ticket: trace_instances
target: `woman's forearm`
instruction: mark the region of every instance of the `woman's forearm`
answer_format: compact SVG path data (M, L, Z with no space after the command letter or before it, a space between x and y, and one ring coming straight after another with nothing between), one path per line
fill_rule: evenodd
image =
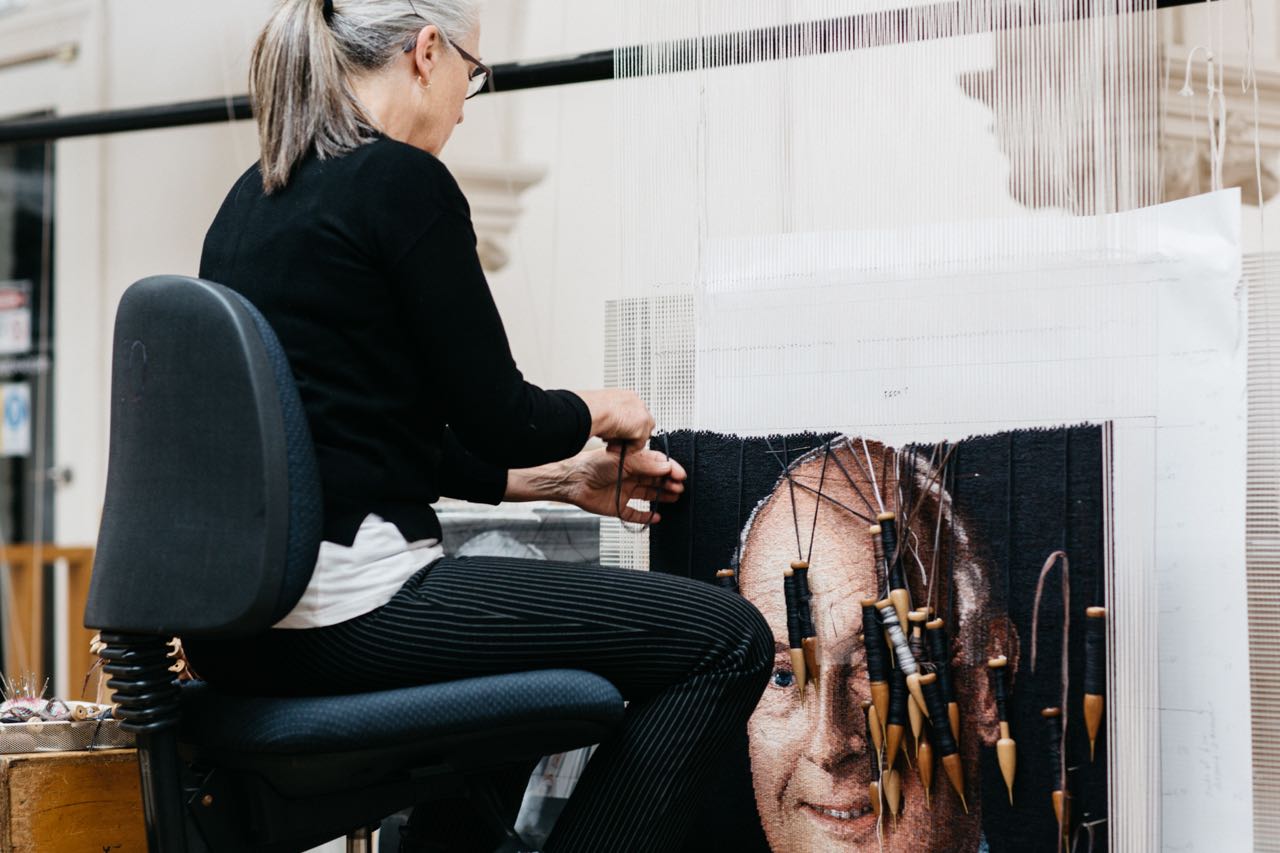
M533 468L509 470L507 480L507 485L504 500L514 502L525 502L546 500L553 501L566 501L570 492L571 480L569 466L561 461Z

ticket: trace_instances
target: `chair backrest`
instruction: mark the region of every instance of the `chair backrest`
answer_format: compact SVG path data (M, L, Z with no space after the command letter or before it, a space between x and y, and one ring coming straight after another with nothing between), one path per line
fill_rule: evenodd
M118 307L114 341L109 465L106 495L85 621L88 627L128 633L247 635L266 629L293 608L309 581L319 547L322 506L314 452L298 393L282 348L265 319L242 296L220 285L191 278L166 276L144 279L129 288Z

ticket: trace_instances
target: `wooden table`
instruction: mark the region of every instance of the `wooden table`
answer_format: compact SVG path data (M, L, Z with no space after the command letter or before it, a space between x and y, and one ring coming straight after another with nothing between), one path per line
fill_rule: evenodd
M136 750L128 749L82 752L0 755L0 851L15 853L147 853Z

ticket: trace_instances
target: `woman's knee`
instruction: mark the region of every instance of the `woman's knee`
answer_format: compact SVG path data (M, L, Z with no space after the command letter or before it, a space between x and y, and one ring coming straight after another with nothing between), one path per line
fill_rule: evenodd
M763 684L772 672L774 660L775 641L770 627L766 619L752 603L738 595L725 592L721 604L725 612L719 624L726 633L726 662L729 667L751 677L757 677Z

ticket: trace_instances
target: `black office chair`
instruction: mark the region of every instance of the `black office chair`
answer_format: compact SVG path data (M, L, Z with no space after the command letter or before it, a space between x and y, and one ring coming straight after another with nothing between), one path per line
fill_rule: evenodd
M316 466L305 417L283 350L263 317L243 297L219 285L188 278L155 276L132 285L120 304L115 327L108 485L85 624L100 631L122 727L136 734L150 851L298 851L347 834L349 849L367 849L368 828L413 804L469 790L485 814L498 819L501 810L484 771L601 741L620 723L624 703L613 685L590 673L560 670L529 672L363 694L301 698L244 698L221 694L210 685L179 686L169 670L167 640L175 636L248 636L266 630L293 607L307 584L319 548L321 504Z

